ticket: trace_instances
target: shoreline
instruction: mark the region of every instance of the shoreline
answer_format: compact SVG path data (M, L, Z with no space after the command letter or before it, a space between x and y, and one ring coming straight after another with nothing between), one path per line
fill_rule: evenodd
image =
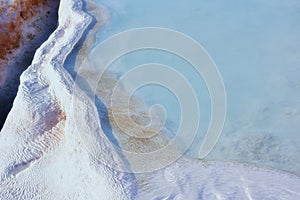
M172 198L189 199L236 198L240 199L249 198L277 197L281 195L285 197L299 197L298 191L300 178L285 173L246 165L238 163L211 161L202 161L182 157L167 167L151 173L137 174L125 173L116 169L127 170L126 163L115 150L108 137L103 131L96 106L84 91L77 86L70 71L74 70L76 73L75 63L68 63L70 68L65 68L68 57L72 51L74 56L69 61L75 58L82 59L92 41L83 36L92 32L86 31L93 19L89 14L83 11L81 0L62 0L59 11L59 25L46 42L42 44L35 54L31 65L21 75L21 83L12 109L0 134L0 156L2 160L0 164L0 199L32 199L36 198L53 199L97 199L101 198L122 200L127 199L168 199ZM79 41L83 41L82 45L77 46Z

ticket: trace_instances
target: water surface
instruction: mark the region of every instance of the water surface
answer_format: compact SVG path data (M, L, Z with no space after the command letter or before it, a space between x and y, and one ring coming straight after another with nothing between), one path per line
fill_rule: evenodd
M223 1L219 0L207 1L192 0L186 1L144 1L134 0L128 1L112 0L96 0L105 5L111 10L111 19L99 33L95 45L116 33L133 28L149 27L162 27L177 30L192 37L206 49L216 63L221 74L226 88L227 98L227 116L223 133L216 147L207 159L234 160L268 166L300 174L300 139L299 133L300 127L300 38L300 2L296 0L280 1L261 1L257 0L245 1ZM209 122L211 109L209 95L204 82L195 72L188 63L172 54L155 50L144 50L131 53L118 59L109 69L118 77L139 64L154 62L166 64L173 67L188 79L197 93L201 111L200 129L196 139L186 154L193 157L198 157L198 151ZM151 85L140 89L135 93L149 105L159 103L165 106L168 113L167 128L175 133L178 128L180 119L180 111L178 101L166 88Z

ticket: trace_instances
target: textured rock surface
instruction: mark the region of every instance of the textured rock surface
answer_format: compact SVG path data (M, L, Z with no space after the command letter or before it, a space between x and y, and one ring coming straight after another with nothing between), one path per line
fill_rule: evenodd
M74 94L74 82L62 66L66 57L80 38L83 32L92 19L80 10L82 6L80 1L65 0L61 2L60 11L59 26L46 42L40 47L36 53L31 66L22 74L20 87L12 109L0 135L0 155L1 159L0 166L0 199L30 199L34 198L53 199L95 199L98 195L112 199L130 199L132 185L135 181L130 181L130 175L115 172L91 157L83 144L81 144L79 136L76 132L76 126L72 117L72 98L81 99L75 110L82 113L83 125L77 126L78 130L83 131L95 141L99 140L95 148L101 148L103 155L106 159L115 160L115 163L122 162L104 136L99 137L92 134L99 132L99 121L96 116L95 109L88 98L84 98L84 94ZM87 119L90 123L86 124Z
M12 109L0 134L0 199L300 199L300 178L286 173L234 163L192 160L186 158L182 158L166 168L155 172L143 174L130 174L120 172L108 167L107 163L113 164L120 169L128 167L102 130L97 110L93 102L75 85L71 76L63 67L66 58L91 22L92 18L82 11L82 6L80 0L62 0L60 5L59 26L46 42L38 49L31 65L22 75L19 90ZM129 145L136 146L134 139ZM78 117L75 124L74 115Z
M157 172L145 177L139 175L138 179L141 183L140 194L143 199L209 199L220 199L224 200L231 199L250 199L256 200L264 199L268 200L279 199L299 199L300 195L300 181L298 177L281 172L256 167L241 163L219 162L210 161L204 162L200 162L197 160L189 160L182 158L175 163L163 170Z
M57 24L57 13L59 0L46 1L28 0L24 1L18 0L14 0L11 4L7 1L1 1L0 6L0 33L1 37L0 44L0 102L1 105L0 110L0 129L2 127L16 95L19 82L19 78L22 72L30 65L35 51L49 36L55 29Z

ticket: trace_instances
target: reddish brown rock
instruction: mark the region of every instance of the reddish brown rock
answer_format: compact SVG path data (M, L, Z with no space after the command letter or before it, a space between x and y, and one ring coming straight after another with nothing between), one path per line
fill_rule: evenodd
M0 105L0 128L1 128L8 112L9 112L19 84L19 76L30 64L35 51L49 36L56 28L59 0L15 0L10 4L5 0L0 0Z

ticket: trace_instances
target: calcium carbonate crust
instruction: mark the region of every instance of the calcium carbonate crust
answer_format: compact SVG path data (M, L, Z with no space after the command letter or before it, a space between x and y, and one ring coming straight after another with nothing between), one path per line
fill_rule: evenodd
M300 199L300 181L299 177L277 171L248 166L240 163L235 164L227 162L203 161L181 158L166 168L151 173L139 174L128 174L117 171L105 165L104 160L119 166L125 166L124 162L116 152L101 128L96 107L90 99L75 85L72 78L63 67L66 57L76 44L91 21L91 17L82 10L82 2L78 0L62 0L59 12L59 26L44 44L37 51L31 66L22 75L18 93L12 109L0 134L0 199L143 199ZM83 123L75 123L73 116L74 112L80 119L75 120ZM90 142L83 144L80 135ZM76 105L72 105L75 99Z
M101 148L103 156L118 163L123 162L110 145L102 131L95 107L91 101L74 85L74 81L63 67L64 61L80 38L91 21L91 16L82 11L82 2L78 0L62 0L59 9L59 26L49 38L37 51L31 65L21 76L19 89L11 111L0 134L0 199L64 199L68 198L85 199L131 199L136 192L132 176L115 171L91 156L86 150L79 137L78 130L83 131L95 141L100 140L100 142L89 148ZM75 125L72 117L74 111L82 114L82 125ZM74 98L81 100L74 110L72 103Z

